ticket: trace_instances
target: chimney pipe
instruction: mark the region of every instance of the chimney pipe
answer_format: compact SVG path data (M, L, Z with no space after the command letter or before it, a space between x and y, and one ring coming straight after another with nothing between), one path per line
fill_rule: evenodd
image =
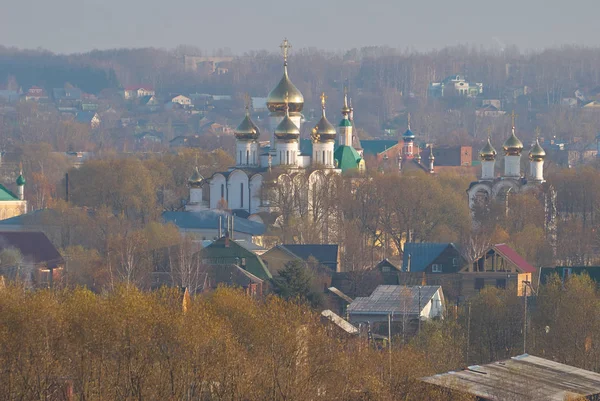
M410 272L411 270L411 255L409 252L407 260L407 270L405 271Z

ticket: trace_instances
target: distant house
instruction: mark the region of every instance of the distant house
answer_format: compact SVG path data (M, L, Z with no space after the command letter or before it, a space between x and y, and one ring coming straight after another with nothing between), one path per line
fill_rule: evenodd
M41 232L33 231L17 232L19 231L4 231L0 233L0 253L12 250L19 251L11 256L8 255L0 260L0 264L3 277L10 280L19 279L38 287L45 287L52 286L57 280L61 278L63 268L65 263L63 258L45 234Z
M458 399L470 397L483 401L518 400L540 401L587 400L600 400L600 374L531 355L525 354L508 359L481 365L470 366L463 369L419 379L429 385L444 389L449 399Z
M189 135L185 136L181 135L183 136L178 136L174 138L168 143L171 148L178 148L182 147L193 148L201 147L201 137L198 135Z
M473 151L471 146L456 146L454 147L434 147L433 151L435 159L435 165L436 169L439 167L471 167L473 163ZM422 160L428 160L430 154L432 150L432 147L427 147L421 151Z
M201 264L207 266L214 266L215 268L226 265L234 265L239 267L262 280L268 280L273 277L259 256L232 240L226 235L210 244L199 252L199 256L201 260Z
M7 103L16 103L19 99L20 96L18 92L13 90L0 90L0 101Z
M432 97L457 96L476 97L483 93L483 83L471 83L466 80L464 76L458 75L452 75L440 82L432 82L429 86L429 96Z
M75 120L76 122L90 126L93 130L99 127L101 122L100 118L97 112L93 111L81 111L76 114Z
M600 266L558 266L554 267L542 267L539 276L540 284L546 284L553 275L557 275L560 280L564 282L568 280L571 276L576 275L580 275L584 274L588 275L591 279L600 284Z
M152 87L148 86L132 85L134 86L129 86L124 89L123 96L125 100L137 99L146 96L154 96L155 92Z
M387 324L388 319L395 325L399 322L412 322L443 317L445 306L444 295L440 286L401 286L379 285L369 297L358 297L354 299L347 309L348 321L353 324L365 323L372 325L379 323Z
M182 95L173 96L170 100L171 103L176 103L182 106L186 107L190 107L192 106L192 102L190 98Z
M387 155L387 159L395 162L397 155L402 152L402 144L397 140L362 140L360 141L362 148L362 156L366 158L367 157L375 157L379 162L383 160Z
M247 295L259 297L263 295L266 290L266 285L263 280L242 267L238 265L234 264L225 265L221 264L212 264L203 268L205 275L205 285L202 290L204 292L217 289L220 286L234 287L243 289Z
M386 258L381 261L375 266L375 269L383 273L398 272L402 270L397 266L392 263Z
M36 101L36 102L49 99L48 98L48 96L43 88L37 86L33 86L28 89L29 90L24 94L25 101Z
M227 227L231 225L227 222L233 222L233 228L231 231L235 239L243 239L252 243L253 238L262 236L266 230L264 224L236 216L232 216L225 212L221 212L210 210L196 212L180 211L169 211L163 212L162 218L165 223L172 223L177 226L180 232L194 234L200 239L218 239L227 231Z
M262 255L262 259L264 260L272 274L276 274L280 270L284 268L287 263L294 261L307 262L312 259L320 265L325 267L331 272L338 272L341 270L340 263L339 245L335 244L306 244L302 245L290 244L282 244L274 247Z
M457 273L463 266L465 262L456 246L452 243L425 243L406 243L404 247L402 271L412 273Z
M480 257L471 264L466 265L460 272L462 276L462 296L468 296L478 292L486 286L494 286L500 288L514 289L519 296L525 295L525 290L530 295L529 285L533 284L532 279L537 270L523 258L514 250L506 244L496 244L491 247Z
M501 110L495 106L491 104L486 104L488 105L484 105L476 110L476 116L479 117L500 117L505 115L506 111Z
M151 131L147 131L145 132L141 132L135 135L136 142L141 143L158 143L158 144L162 143L164 139L164 134L161 132Z
M56 102L71 101L81 101L83 94L82 90L77 88L53 88L53 98Z

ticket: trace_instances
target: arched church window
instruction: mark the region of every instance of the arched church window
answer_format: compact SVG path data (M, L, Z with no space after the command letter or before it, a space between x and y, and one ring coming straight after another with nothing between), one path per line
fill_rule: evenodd
M250 152L248 149L246 152L246 163L247 165L251 162L249 161L250 159Z
M244 206L244 184L242 183L240 183L240 208L243 208Z
M221 184L221 199L224 199L225 195L225 188L224 184Z

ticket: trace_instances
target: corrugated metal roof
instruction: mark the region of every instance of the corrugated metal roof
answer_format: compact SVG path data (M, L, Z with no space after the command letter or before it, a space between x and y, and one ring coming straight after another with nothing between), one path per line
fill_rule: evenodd
M496 244L493 248L503 256L512 262L517 268L523 272L528 273L534 273L538 270L531 265L514 250L506 244Z
M226 228L226 218L231 216L225 213L218 213L214 211L206 210L208 211L193 212L167 211L162 214L162 217L165 222L170 222L183 229L219 229L219 217L221 217L221 225L224 231ZM234 231L254 235L261 235L265 232L265 228L264 224L248 220L237 216L233 216L234 222Z
M445 373L420 379L425 382L462 392L471 394L486 400L498 400L562 401L571 396L592 396L600 393L600 374L530 355L525 354L513 358L484 365L471 366L464 370Z
M328 290L344 300L345 301L349 303L351 303L353 302L352 298L351 298L335 287L329 287Z
M347 308L349 314L419 314L422 309L441 288L440 286L421 286L419 292L419 287L380 285L375 290L369 297L357 297Z
M398 145L398 140L361 140L362 149L365 156L370 155L376 156L376 155L385 151L386 150Z
M321 312L321 315L329 320L341 329L348 333L348 334L352 334L356 335L360 332L356 327L336 314L330 310L325 310Z
M15 248L19 250L23 258L26 263L31 263L38 266L45 266L51 268L55 268L64 264L64 260L58 251L43 232L5 231L7 232L0 232L0 250L11 248Z
M450 246L455 246L451 243L434 243L424 242L422 243L406 243L404 247L402 271L407 271L408 267L408 256L411 255L410 268L410 272L423 272L444 250Z

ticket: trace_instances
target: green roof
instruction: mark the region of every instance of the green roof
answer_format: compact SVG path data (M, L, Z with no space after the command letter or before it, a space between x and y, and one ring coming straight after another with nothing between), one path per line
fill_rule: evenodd
M353 147L347 146L339 146L334 153L334 158L337 162L337 168L341 169L342 172L353 169L357 169L359 167L359 163L362 159L358 153Z
M361 140L361 145L363 149L363 155L371 155L375 156L383 152L387 149L389 149L397 145L398 145L398 140Z
M341 120L339 126L342 127L351 127L352 125L352 123L347 119L345 118Z
M215 241L201 251L201 257L208 265L237 265L257 277L263 280L267 280L273 277L261 259L254 253L230 239L227 247L225 237L224 237ZM242 266L243 258L246 266Z
M2 185L0 183L0 201L14 201L19 200L17 196L12 192Z
M19 175L16 181L16 182L18 186L22 186L25 185L26 181L22 174L20 175Z

